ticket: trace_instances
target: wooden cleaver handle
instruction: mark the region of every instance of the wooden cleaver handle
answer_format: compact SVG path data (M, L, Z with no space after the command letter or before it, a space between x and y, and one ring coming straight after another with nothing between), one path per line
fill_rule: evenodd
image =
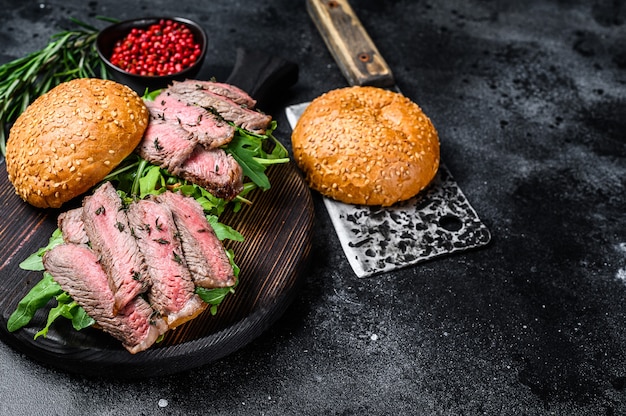
M307 0L307 9L343 74L351 85L369 85L381 87L389 87L395 84L393 74L351 7L347 0Z

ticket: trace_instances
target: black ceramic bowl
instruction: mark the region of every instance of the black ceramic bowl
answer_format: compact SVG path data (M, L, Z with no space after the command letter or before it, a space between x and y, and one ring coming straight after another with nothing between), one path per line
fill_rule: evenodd
M200 25L188 19L177 17L150 17L123 21L109 26L101 31L96 40L96 48L98 54L107 67L112 79L120 83L128 85L138 93L142 96L147 89L151 91L165 87L175 80L193 79L197 75L201 68L206 55L208 39L206 33ZM126 36L133 28L146 29L152 25L157 23L162 19L168 19L183 24L189 28L193 35L195 41L201 45L201 53L197 60L190 66L172 75L156 76L144 76L130 73L116 66L109 60L116 42Z

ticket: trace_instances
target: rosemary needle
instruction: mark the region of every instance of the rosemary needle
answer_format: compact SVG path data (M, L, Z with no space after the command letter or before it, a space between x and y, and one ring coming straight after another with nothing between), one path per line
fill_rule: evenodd
M107 79L108 75L106 68L99 58L95 49L95 41L99 32L97 28L75 19L69 19L81 28L74 30L66 30L52 36L48 44L42 49L4 64L0 65L0 151L2 156L6 156L7 129L26 108L30 104L38 97L61 83L77 78L97 77ZM114 19L99 17L99 19L114 22Z

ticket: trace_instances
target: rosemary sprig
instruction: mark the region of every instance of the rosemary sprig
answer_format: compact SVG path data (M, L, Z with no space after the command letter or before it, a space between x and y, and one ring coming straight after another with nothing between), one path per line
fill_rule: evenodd
M107 79L108 75L106 68L99 58L95 49L95 42L99 29L76 19L69 19L80 27L74 30L66 30L52 36L48 44L42 49L4 64L0 66L0 151L2 156L6 156L7 127L11 125L30 103L40 96L61 83L77 78L97 77ZM114 19L99 17L97 19L114 22Z

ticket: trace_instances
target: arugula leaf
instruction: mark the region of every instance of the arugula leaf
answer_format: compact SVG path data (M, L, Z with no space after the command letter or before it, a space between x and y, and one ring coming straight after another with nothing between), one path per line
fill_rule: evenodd
M195 289L195 293L206 303L210 305L210 311L213 316L217 313L217 308L229 293L235 293L235 289L238 284L238 277L241 269L234 263L234 251L229 249L226 252L233 270L236 280L235 284L231 287L207 289L197 286Z
M240 273L240 269L237 265L234 260L234 250L230 249L225 251L229 259L230 263L233 268L234 275L237 279ZM238 279L233 287L233 288L237 286L238 283Z
M151 92L147 89L146 90L142 98L143 98L150 101L154 101L155 98L160 94L162 90L160 89L155 90Z
M270 182L265 172L267 166L273 164L286 163L289 161L287 149L273 136L273 132L277 125L274 119L265 134L257 134L235 126L236 132L233 138L224 149L228 153L241 165L244 175L251 179L259 188L266 190L270 188ZM271 147L271 151L267 151L265 147Z
M87 314L87 313L82 307L78 306L78 308L72 312L72 325L75 330L80 330L85 328L90 327L95 324L95 320Z
M67 293L64 292L57 296L57 306L51 308L48 314L47 322L44 328L43 328L35 334L34 339L36 339L41 336L46 337L49 329L52 324L56 319L60 317L64 317L68 319L72 319L71 308L76 305L75 302L72 306L71 302L67 302L62 299L67 298L71 299Z
M88 315L86 311L74 300L70 296L66 291L56 297L57 301L57 305L48 312L48 319L46 322L46 326L35 334L35 339L36 339L43 335L44 339L48 335L48 331L53 323L60 317L66 318L72 321L72 326L75 330L79 331L96 323L94 319Z
M195 292L204 302L210 305L210 310L212 315L216 315L218 306L229 293L234 293L234 289L232 287L222 288L208 289L200 287L196 287Z
M20 263L19 267L25 270L32 271L43 271L44 269L42 258L45 252L57 245L63 243L63 239L61 231L57 228L52 234L47 245L41 248L36 252L32 254Z
M46 337L49 329L52 324L57 318L63 317L72 321L73 328L76 330L81 330L94 324L95 320L87 315L86 311L73 300L70 295L64 292L56 296L57 306L50 309L47 321L46 326L35 334L34 338L36 339L40 336Z
M222 214L229 202L223 198L219 198L213 195L205 189L195 184L184 184L176 189L180 190L184 195L192 197L198 201L206 213L218 216Z
M236 134L229 144L229 146L225 149L227 153L231 154L242 168L244 174L248 177L257 185L262 189L266 190L270 188L270 183L269 179L264 172L265 172L266 167L255 159L255 155L259 153L260 148L257 143L249 138Z
M159 190L165 189L165 179L161 173L161 169L157 166L153 165L145 169L146 174L138 179L139 183L139 197L142 198L150 194L160 193Z
M217 237L221 241L228 239L235 241L242 242L244 241L244 237L237 231L233 228L225 224L219 222L217 216L213 215L207 215L207 220L212 227L215 232Z
M231 287L225 288L220 288L208 289L201 287L197 287L195 291L201 298L205 302L212 305L219 305L223 300L228 293L234 293L234 291Z
M37 310L45 306L53 297L63 293L62 289L49 273L45 272L42 278L18 304L17 308L11 315L7 323L7 328L11 333L27 325L32 319Z

